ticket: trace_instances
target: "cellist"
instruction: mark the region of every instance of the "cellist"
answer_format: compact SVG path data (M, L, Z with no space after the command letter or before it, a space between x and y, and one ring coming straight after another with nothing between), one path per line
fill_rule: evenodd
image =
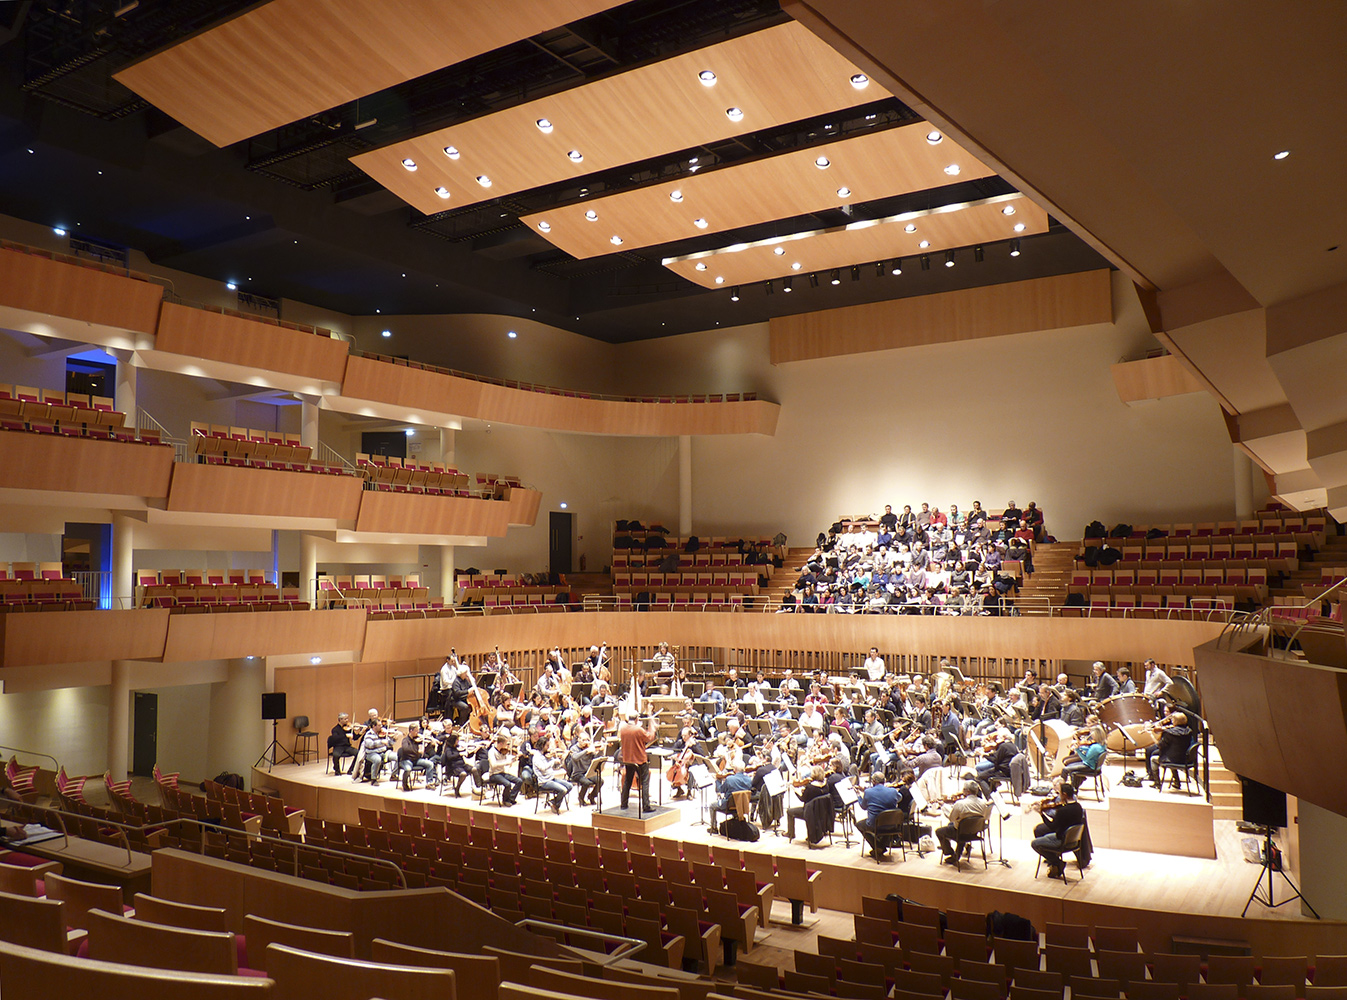
M454 656L456 667L456 675L453 680L446 698L445 715L456 725L462 726L471 715L469 696L475 689L469 667Z
M690 796L689 781L689 769L695 757L696 732L689 726L683 728L673 747L674 752L673 761L667 771L666 776L673 790L672 799L679 799Z

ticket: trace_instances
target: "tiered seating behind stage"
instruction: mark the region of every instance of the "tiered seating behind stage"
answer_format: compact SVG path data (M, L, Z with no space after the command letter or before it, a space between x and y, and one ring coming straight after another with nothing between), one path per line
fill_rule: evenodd
M426 611L445 607L443 600L430 595L429 589L421 585L420 574L397 575L371 574L320 576L318 585L319 607L362 607L374 611Z
M125 426L125 414L115 410L113 400L109 398L35 387L0 384L0 429L83 436L132 441L140 439L148 443L158 443L158 432L142 432L138 438L136 430Z
M459 603L479 604L485 607L542 606L557 603L558 595L570 595L570 589L563 574L558 576L559 583L555 585L527 583L512 575L483 574L461 575L456 578L459 588Z
M1231 610L1238 604L1266 605L1269 600L1269 588L1278 584L1284 574L1297 570L1302 550L1317 551L1323 544L1329 522L1325 515L1299 515L1271 509L1252 519L1156 525L1133 525L1129 536L1084 540L1067 592L1078 596L1090 613L1107 613L1110 608L1139 609L1140 614L1205 613L1214 610ZM1090 550L1106 546L1120 550L1121 559L1106 567L1090 568L1086 563Z
M313 458L310 448L301 444L299 435L193 421L190 425L191 453L204 464L223 464L282 470L338 475L350 474L341 465L324 463Z
M618 521L613 534L613 585L619 604L630 604L632 596L646 591L651 594L652 604L669 605L743 604L745 599L758 594L760 577L772 577L772 564L749 564L747 552L759 551L770 557L775 549L771 538L744 538L721 536L700 538L696 552L685 551L689 539L666 534L657 523L647 528L631 528ZM678 555L678 569L663 571L659 567L670 555ZM740 552L741 542L746 551Z
M175 569L153 570L144 569L136 572L138 606L168 608L183 612L308 610L309 604L300 600L298 587L281 588L268 581L264 570L217 570Z

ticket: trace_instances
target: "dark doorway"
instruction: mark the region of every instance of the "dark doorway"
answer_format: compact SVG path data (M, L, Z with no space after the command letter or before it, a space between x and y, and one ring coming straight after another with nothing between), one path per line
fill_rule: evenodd
M115 396L116 372L115 362L102 363L81 358L72 357L67 359L66 368L66 391L94 396L111 397Z
M157 694L146 692L134 692L133 734L133 750L132 773L139 776L151 776L157 760Z
M372 456L377 455L388 457L407 458L407 437L404 432L394 431L392 432L364 432L361 436L361 451Z
M552 511L549 515L549 572L554 573L571 573L572 567L574 514L567 512Z

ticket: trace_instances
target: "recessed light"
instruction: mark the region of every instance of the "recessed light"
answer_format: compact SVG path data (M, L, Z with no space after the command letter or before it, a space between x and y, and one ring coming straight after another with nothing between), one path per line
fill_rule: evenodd
M721 276L716 276L715 281L716 284L723 284L725 279Z
M731 290L731 296L730 298L732 302L738 302L740 299L739 290L739 286L733 286Z
M825 156L818 156L814 162L819 169L827 169L830 165L830 160Z
M944 168L944 172L948 175L953 176L959 175L960 171L960 166L957 164L949 164Z
M443 186L435 187L435 194L442 199L449 199L451 195L449 190Z
M717 75L712 71L707 69L699 72L698 78L702 84L707 87L711 87L715 85L717 81Z
M946 252L946 257L944 263L944 267L951 268L955 266L954 252L951 250Z
M925 249L930 247L930 242L927 240L922 240L918 243L920 248Z
M793 289L793 278L787 277L783 282L783 291L786 293L790 293Z
M567 155L572 161L577 163L582 162L584 158L582 153L577 149L573 149L568 151Z
M913 223L909 223L905 225L904 230L907 233L914 233L918 227Z
M456 160L460 157L460 153L457 147L451 145L443 148L443 151L446 156L452 160Z
M696 218L693 223L697 228L702 229L707 228L708 224L707 220L704 218Z
M851 85L858 90L864 90L868 85L869 79L864 73L857 73L850 77Z
M559 503L559 508L563 510L568 508L568 503L563 501Z
M225 284L228 291L237 291L237 283L233 281L230 281Z
M729 107L725 112L728 118L733 122L738 122L742 120L744 116L744 112L738 107Z
M791 269L797 271L801 269L801 263L797 261L792 263Z
M412 428L408 428L404 430L405 436L410 437L415 435L415 430Z
M1011 257L1017 257L1021 255L1020 240L1016 239L1012 240L1010 254Z
M53 233L59 237L67 236L67 231L61 227L53 227Z
M1290 150L1283 150L1274 154L1273 159L1278 161L1286 159L1290 154Z
M705 262L697 262L695 266L695 270L699 271L703 271L707 270L707 266Z
M386 329L381 331L381 337L385 339L391 338L392 334L392 330Z
M831 273L830 284L835 286L840 284L840 273L838 268L834 268Z
M610 242L614 245L622 245L623 241L621 237L617 235L610 236Z
M695 165L699 163L699 157L693 157L688 160L689 165Z
M808 279L811 287L816 288L819 286L819 280L816 273L811 272L808 276Z
M592 209L585 211L585 218L589 221L596 221L598 217L597 211Z
M773 253L779 256L785 254L784 247L780 246L774 247Z
M535 123L537 127L542 133L547 134L552 133L554 127L551 121L546 118L539 118Z
M938 131L933 130L927 133L925 137L927 142L932 145L939 144L943 139L943 135Z
M1001 210L1003 215L1008 216L1013 216L1016 212L1016 208L1012 205L1007 205Z
M849 187L844 186L837 189L837 195L841 198L847 198L851 196L851 191Z
M321 657L316 655L310 657L310 663L314 665L321 663Z
M890 271L891 275L901 275L902 273L901 258L894 260Z
M517 339L517 332L513 330L507 331L507 337L510 339Z
M491 179L486 175L478 175L476 178L477 182L484 188L489 188L493 185Z
M544 233L550 232L551 228L550 224L546 221L540 221L537 225L539 230Z
M681 190L675 190L669 193L670 200L676 203L681 203L683 200L683 194Z
M1013 227L1014 232L1023 232L1026 227L1024 223L1016 223Z
M411 172L417 171L417 165L414 159L410 158L404 158L401 162L405 169Z

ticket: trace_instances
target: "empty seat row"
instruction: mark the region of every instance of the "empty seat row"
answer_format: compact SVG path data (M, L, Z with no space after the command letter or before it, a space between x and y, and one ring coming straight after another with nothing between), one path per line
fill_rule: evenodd
M206 608L214 607L244 610L279 610L283 607L305 603L300 601L298 588L280 588L274 584L244 585L229 584L205 585L160 584L143 587L140 606L172 609L197 607Z
M314 460L310 447L301 444L299 435L193 421L190 426L191 450L197 461L206 464L226 464L286 471L302 471L336 475L349 474L342 466Z
M703 569L668 572L614 569L612 574L614 586L623 588L676 587L688 588L693 587L707 588L712 587L740 587L757 585L759 581L758 567L739 569L713 569L708 567Z
M409 588L391 588L348 587L342 590L330 579L322 579L319 586L319 606L332 607L361 607L378 610L424 610L445 606L439 597L432 599L428 588L423 587Z
M269 584L267 572L260 569L201 570L197 569L138 569L135 574L137 586L147 587L161 585L216 586L234 585L239 586L247 585L260 586Z
M356 468L365 479L367 488L399 492L424 493L457 496L470 496L471 478L452 467L436 462L423 462L413 458L406 459L359 453L356 457Z

